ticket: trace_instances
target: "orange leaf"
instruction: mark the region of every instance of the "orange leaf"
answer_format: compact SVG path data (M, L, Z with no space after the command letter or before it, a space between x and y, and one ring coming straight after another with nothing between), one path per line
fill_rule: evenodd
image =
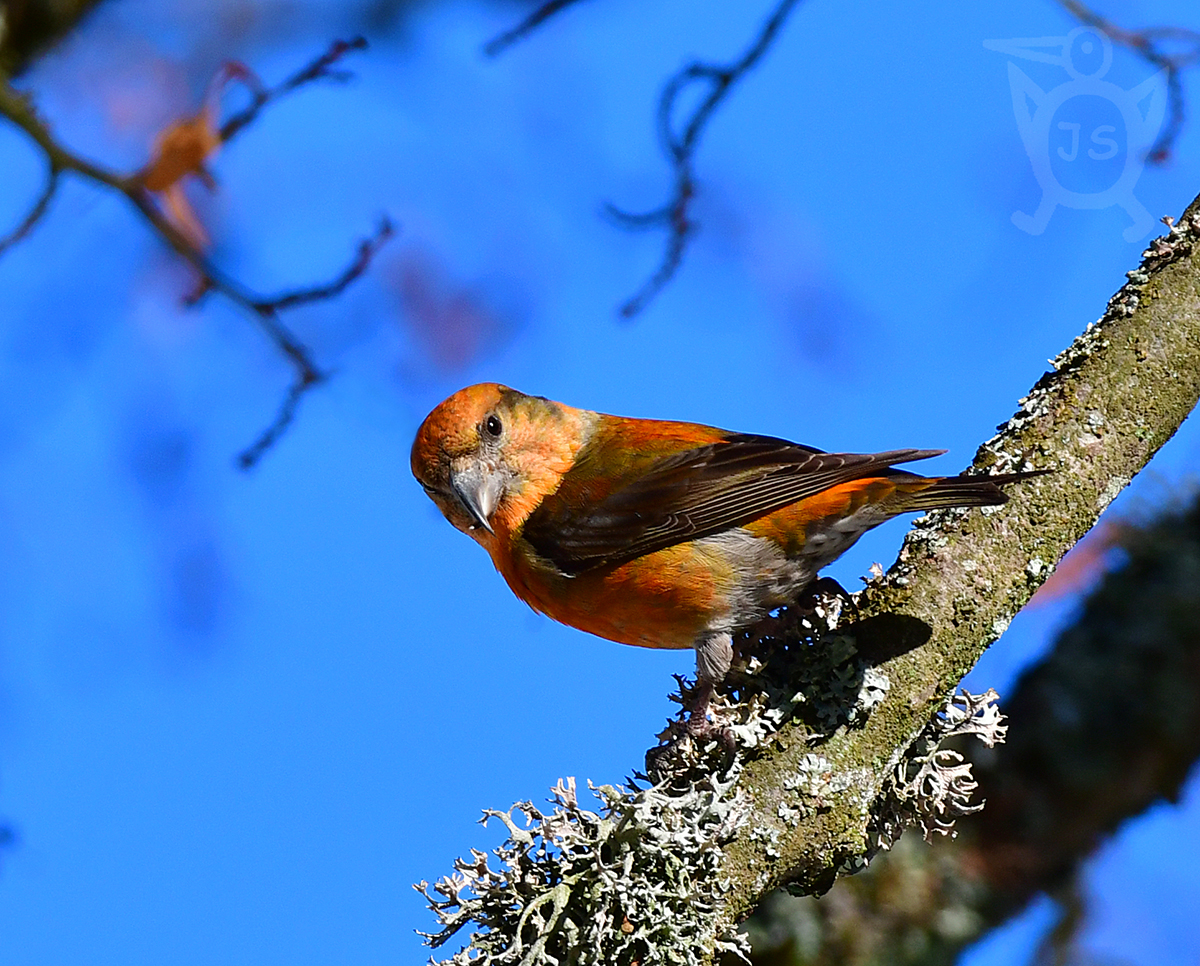
M188 201L181 184L175 183L166 188L163 194L171 219L196 250L203 250L208 246L209 240L208 234Z
M156 140L154 156L143 175L143 183L148 190L162 192L175 185L187 174L205 175L203 164L221 146L220 136L215 124L215 110L207 105L200 113L193 117L175 123L162 132Z
M255 76L245 65L235 62L225 62L211 80L200 111L193 116L177 121L162 131L156 139L152 159L142 171L140 177L145 188L162 195L172 219L180 230L199 249L208 244L207 234L183 192L182 181L187 175L195 175L212 189L214 182L204 163L217 152L223 142L218 121L221 94L231 81L239 80L257 94L261 93L261 85Z

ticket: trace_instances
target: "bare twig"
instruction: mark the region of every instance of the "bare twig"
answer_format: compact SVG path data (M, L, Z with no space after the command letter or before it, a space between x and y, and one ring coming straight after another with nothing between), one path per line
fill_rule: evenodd
M626 229L667 228L668 234L664 255L659 267L650 278L618 311L622 317L631 318L642 310L674 275L678 269L695 226L688 216L688 209L696 190L693 166L694 153L706 125L714 112L735 84L759 62L777 36L787 17L798 4L799 0L783 0L775 8L748 49L733 64L717 65L697 62L687 65L669 79L660 95L657 120L660 139L674 169L675 189L672 198L662 207L646 213L628 213L610 204L605 207L608 214ZM672 122L677 101L684 90L697 82L708 84L708 93L692 113L678 135Z
M1059 0L1060 4L1071 14L1085 24L1101 30L1114 42L1128 49L1154 66L1165 71L1168 91L1168 118L1158 137L1147 153L1146 160L1153 164L1161 164L1168 160L1186 118L1186 106L1181 77L1182 71L1200 62L1200 31L1176 27L1149 28L1142 30L1127 30L1098 14L1078 0ZM1179 53L1167 53L1163 44L1179 45Z
M237 466L245 471L254 467L292 423L300 400L307 391L324 380L327 376L314 370L301 371L297 378L289 388L274 420L251 445L239 453L235 461Z
M267 335L302 375L309 375L314 383L319 380L320 374L307 349L293 333L279 320L271 300L264 299L245 289L237 282L225 275L205 257L179 229L162 214L147 192L134 190L126 193L127 197L177 254L194 268L199 278L199 289L187 299L188 304L196 304L205 293L215 291L249 311Z
M365 272L383 244L394 234L393 225L385 215L381 220L373 236L360 242L355 259L337 278L327 284L288 292L256 304L255 308L260 311L267 309L274 311L334 298Z
M45 186L42 192L23 220L7 235L0 238L0 254L10 247L23 239L31 231L46 212L58 186L60 170L52 164L48 168Z
M549 18L567 7L572 5L578 0L547 0L514 27L500 34L487 43L484 48L484 53L489 56L495 56L514 43L524 38Z
M351 77L349 72L330 69L349 52L363 50L368 46L366 40L360 36L347 41L335 41L324 54L273 88L257 90L251 104L246 108L232 116L222 124L219 131L222 142L228 142L256 118L259 113L271 102L305 84L320 79L328 79L343 82Z
M355 259L340 275L328 284L288 292L268 300L258 300L251 306L265 324L282 329L276 313L280 310L334 298L366 271L377 252L394 232L391 222L384 216L372 237L361 241ZM296 379L290 387L273 422L261 433L257 440L238 455L235 463L243 470L251 469L274 444L292 422L300 400L307 391L324 381L328 375L294 358L299 371ZM285 328L282 334L290 336Z
M187 235L163 213L145 184L145 170L123 176L76 155L57 142L46 124L37 115L28 97L5 82L0 83L0 114L24 131L45 154L49 172L47 185L37 203L16 230L0 242L0 252L29 232L47 209L62 172L75 174L123 195L154 230L198 275L197 289L184 301L194 305L210 292L216 292L243 308L291 364L296 375L273 422L236 460L243 469L252 468L290 425L303 394L326 379L304 344L279 317L282 310L335 297L365 272L381 245L394 233L391 223L384 217L374 235L360 244L353 262L330 283L291 291L268 299L252 292L217 268ZM324 54L279 84L265 89L247 69L230 64L221 75L235 76L246 82L255 95L252 104L226 121L219 130L220 141L226 141L250 124L267 104L310 81L322 78L344 79L344 74L329 69L346 53L366 46L361 37L347 42L335 42Z

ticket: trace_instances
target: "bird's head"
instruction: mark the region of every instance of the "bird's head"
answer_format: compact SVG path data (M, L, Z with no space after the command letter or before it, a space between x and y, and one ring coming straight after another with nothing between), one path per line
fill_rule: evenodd
M555 488L590 430L591 414L535 396L529 396L499 384L487 383L464 388L437 406L420 426L410 455L413 474L450 523L487 546L497 530L514 533L538 502Z

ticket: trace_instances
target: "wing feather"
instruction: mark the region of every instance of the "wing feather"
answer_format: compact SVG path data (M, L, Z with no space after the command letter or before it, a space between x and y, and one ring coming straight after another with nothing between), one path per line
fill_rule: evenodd
M891 465L940 455L943 451L906 449L873 454L827 453L777 438L737 434L711 444L695 447L654 460L597 500L583 476L594 472L594 463L585 452L577 462L581 477L573 480L574 469L566 475L558 490L546 498L527 520L522 535L539 554L567 574L576 575L598 567L616 565L669 546L740 526L846 481L887 472Z

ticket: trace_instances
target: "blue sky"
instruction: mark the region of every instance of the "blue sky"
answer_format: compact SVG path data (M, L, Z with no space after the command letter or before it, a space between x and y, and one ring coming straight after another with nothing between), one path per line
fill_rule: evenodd
M267 293L334 275L385 210L402 228L369 275L338 300L292 313L290 321L336 378L306 398L294 429L252 474L234 471L231 458L270 420L290 373L247 318L217 298L192 311L179 306L189 279L119 200L70 184L33 237L0 259L0 808L19 840L0 854L0 957L6 965L423 962L414 931L433 922L409 884L448 873L454 857L497 840L475 824L481 809L542 796L560 775L614 782L634 768L666 716L672 672L691 671L692 655L621 647L548 622L514 599L479 548L447 525L408 473L409 443L424 413L459 386L488 379L599 411L697 421L792 438L827 449L949 448L929 469L956 472L1078 330L1099 315L1143 246L1123 240L1125 211L1058 209L1040 236L1017 230L1010 215L1034 210L1041 194L1017 130L1005 56L984 40L1065 35L1073 25L1053 3L877 5L864 20L829 2L801 5L772 52L715 116L697 158L700 232L677 279L637 321L620 322L613 311L655 268L662 237L621 233L599 215L605 200L634 209L659 205L671 184L650 123L661 81L690 58L732 59L752 35L768 5L605 0L576 7L494 62L478 49L518 13L511 5L428 4L353 60L354 83L312 87L277 105L214 161L218 192L194 194L223 267ZM221 58L236 56L276 80L355 25L351 5L109 4L27 79L65 141L118 167L141 164L155 129L190 109ZM1197 880L1177 854L1200 830L1196 783L1182 801L1136 820L1088 868L1098 916L1085 935L1091 951L1140 964L1195 963ZM1169 166L1143 172L1134 193L1153 215L1178 214L1200 189L1200 132L1190 124ZM971 678L1003 691L1069 612L1070 604L1020 617ZM1188 424L1110 512L1150 508L1189 484L1200 439ZM40 182L36 157L13 131L0 128L0 224L15 220ZM874 559L890 564L907 523L896 522L870 535L829 572L851 587ZM976 952L974 963L1022 962L1038 928L1038 913ZM1125 22L1197 25L1185 3L1129 3ZM1108 79L1127 91L1150 75L1143 63L1118 51ZM1022 64L1045 90L1065 81L1051 64Z

